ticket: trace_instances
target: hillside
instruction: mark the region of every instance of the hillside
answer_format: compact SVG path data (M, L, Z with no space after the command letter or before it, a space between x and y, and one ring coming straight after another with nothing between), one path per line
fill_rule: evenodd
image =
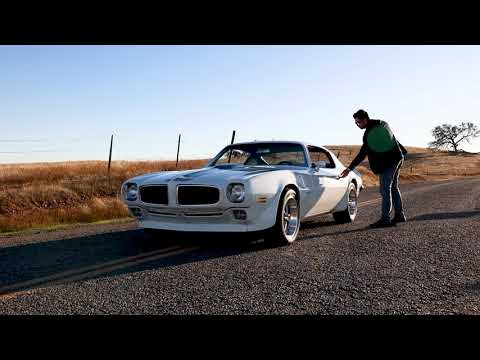
M459 177L468 176L476 176L480 175L480 154L468 153L456 153L445 151L433 151L429 149L417 147L406 147L409 152L406 157L400 175L400 183L416 182L425 180L434 181L446 180ZM348 166L360 149L360 146L348 146L336 145L330 146L326 145L326 147L336 154L345 166ZM367 159L356 168L362 175L367 186L378 186L378 177L371 172L368 165Z

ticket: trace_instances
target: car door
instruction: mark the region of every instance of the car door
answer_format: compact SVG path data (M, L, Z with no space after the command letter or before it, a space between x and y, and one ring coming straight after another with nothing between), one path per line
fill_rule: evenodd
M308 148L311 161L317 166L314 168L310 168L311 184L312 184L311 195L313 198L313 207L306 216L311 216L330 212L341 200L345 193L346 185L346 178L338 179L340 172L340 168L336 167L335 163L326 150L317 147L309 146Z

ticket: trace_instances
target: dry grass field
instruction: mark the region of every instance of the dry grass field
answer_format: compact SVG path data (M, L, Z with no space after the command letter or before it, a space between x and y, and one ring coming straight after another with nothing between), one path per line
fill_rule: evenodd
M116 161L112 162L110 176L107 175L107 163L103 161L84 161L78 162L47 163L0 165L0 233L36 228L43 228L66 224L92 222L128 217L128 211L119 198L120 185L125 179L144 173L169 170L175 170L175 161ZM409 151L400 178L400 183L429 180L441 180L459 177L480 175L480 155L467 153L454 154L447 152L434 152L428 149L407 147ZM346 166L350 162L359 150L359 146L328 146ZM368 168L368 162L364 161L358 168L363 176L366 186L374 186L378 184L378 179ZM207 159L179 161L179 169L192 169L201 167L206 164Z
M175 161L141 161L137 162L119 161L112 161L110 175L107 174L107 163L103 161L83 161L77 162L47 163L0 165L0 233L9 232L40 227L47 227L66 224L92 222L127 217L128 211L119 198L120 187L122 182L131 177L149 172L175 170ZM193 169L204 166L207 160L187 160L179 162L179 169Z

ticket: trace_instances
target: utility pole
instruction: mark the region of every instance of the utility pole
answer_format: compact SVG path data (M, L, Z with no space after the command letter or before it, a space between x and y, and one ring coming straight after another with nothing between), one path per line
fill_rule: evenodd
M233 130L231 141L231 144L235 143L234 142L235 134L235 130ZM229 155L228 163L230 163L231 160L232 150L230 150Z
M108 176L110 173L111 161L112 153L113 139L113 135L112 133L111 138L110 149L109 154L108 171Z
M176 168L178 168L178 166L179 152L180 146L181 134L179 134L178 140L177 153L176 164Z

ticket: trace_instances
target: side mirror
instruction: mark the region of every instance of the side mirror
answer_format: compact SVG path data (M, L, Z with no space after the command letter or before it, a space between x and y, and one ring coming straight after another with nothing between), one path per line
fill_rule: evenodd
M317 170L318 169L317 165L313 162L311 163L311 167L313 170Z

